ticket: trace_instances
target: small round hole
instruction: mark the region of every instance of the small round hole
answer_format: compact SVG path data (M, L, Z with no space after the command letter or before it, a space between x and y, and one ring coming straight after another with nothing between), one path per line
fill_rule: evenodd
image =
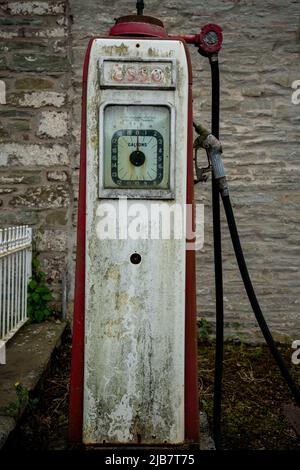
M134 264L139 264L141 261L141 256L137 253L133 253L130 258L131 263Z
M139 42L138 44L137 42L136 47L139 48L140 46Z

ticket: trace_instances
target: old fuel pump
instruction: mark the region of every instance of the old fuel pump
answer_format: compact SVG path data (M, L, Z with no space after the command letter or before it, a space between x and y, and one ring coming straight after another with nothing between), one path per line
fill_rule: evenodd
M137 15L118 18L106 37L93 38L88 45L83 74L82 122L75 295L70 396L70 441L86 445L148 445L155 446L199 444L199 416L197 387L196 304L194 233L195 217L194 182L203 181L212 173L212 191L216 308L216 344L213 423L216 448L221 448L221 408L223 345L223 295L220 217L220 195L222 200L239 269L254 314L272 354L296 402L300 407L300 391L277 348L261 310L246 265L230 200L219 139L219 80L218 55L222 42L222 31L218 25L207 24L195 35L168 35L161 20L143 15L143 1L137 1ZM170 237L141 236L128 238L127 212L135 213L137 204L142 202L143 210L139 217L139 227L147 227L152 209L180 207L192 207L191 211L184 210L183 226L192 228L192 238L174 236L175 226ZM212 110L211 134L192 120L192 70L187 44L194 44L201 54L209 58L212 80ZM206 149L208 166L199 169L197 159L198 148ZM103 236L103 215L106 211L106 227L110 236ZM195 155L193 159L193 126L198 135L194 143ZM150 218L150 231L158 229Z
M194 206L193 133L192 100L192 71L187 43L195 44L205 56L217 53L221 47L222 35L220 26L208 24L196 35L169 36L160 20L142 15L142 2L138 2L138 15L119 18L106 37L95 37L89 43L84 64L83 83L82 122L75 300L71 377L70 440L78 443L98 445L122 444L155 445L194 444L199 443L199 417L197 383L195 251L188 248L184 239L129 239L125 237L99 237L99 223L105 206L113 208L118 219L124 216L119 206L126 201L128 210L141 201L146 209L161 205ZM194 221L195 213L186 211L186 225Z

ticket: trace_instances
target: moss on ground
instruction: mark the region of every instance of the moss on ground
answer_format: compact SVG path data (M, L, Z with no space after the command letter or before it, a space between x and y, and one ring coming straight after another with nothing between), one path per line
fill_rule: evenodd
M300 440L284 416L282 409L283 405L294 402L290 393L266 345L256 347L243 344L226 343L224 350L224 370L222 416L223 448L236 450L241 449L296 449L300 450ZM199 346L200 407L207 412L210 424L212 425L213 405L213 391L214 353L215 347L214 343L202 342ZM280 350L285 358L286 362L296 381L300 387L300 367L291 365L291 355L293 351L289 346L281 346Z

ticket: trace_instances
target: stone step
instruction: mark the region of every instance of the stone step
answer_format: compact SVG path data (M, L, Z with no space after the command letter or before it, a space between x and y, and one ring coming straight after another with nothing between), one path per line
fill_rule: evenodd
M20 419L27 405L30 391L32 392L49 366L53 351L60 345L62 335L66 327L66 323L59 320L35 324L25 324L7 344L6 353L6 365L0 365L0 449L5 443L9 435L13 430Z

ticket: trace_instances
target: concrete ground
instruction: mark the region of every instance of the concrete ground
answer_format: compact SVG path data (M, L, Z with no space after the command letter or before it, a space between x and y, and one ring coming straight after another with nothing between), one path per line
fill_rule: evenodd
M20 418L28 402L28 394L35 388L49 364L53 350L60 345L61 338L67 324L58 320L55 322L46 322L39 324L34 324L24 325L7 344L6 359L6 365L0 365L0 449L4 445L10 432L12 432Z

